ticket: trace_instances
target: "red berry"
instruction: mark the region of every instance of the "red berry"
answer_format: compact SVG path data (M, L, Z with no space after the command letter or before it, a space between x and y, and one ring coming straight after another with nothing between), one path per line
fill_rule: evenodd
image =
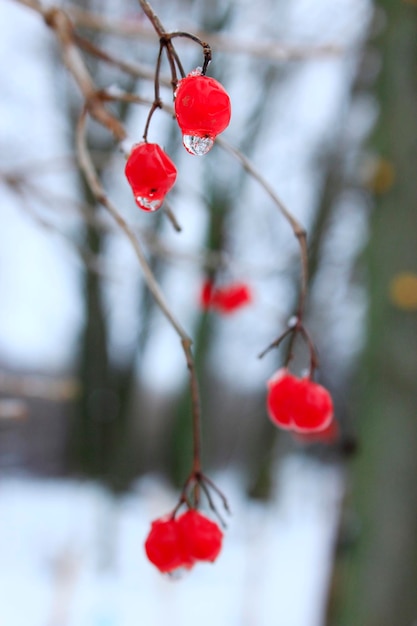
M214 287L213 282L207 279L203 284L201 291L200 298L200 303L203 309L207 309L210 308L212 302L212 298Z
M331 423L333 416L333 404L331 396L325 388L306 377L300 379L292 375L286 368L281 368L268 382L267 410L270 418L273 423L281 428L293 430L300 433L306 433L324 430Z
M223 314L229 314L234 312L252 301L252 294L250 288L244 283L232 283L226 286L215 288L211 280L203 283L200 298L200 303L203 309L207 309L212 308Z
M145 549L148 559L163 573L171 572L176 569L183 566L190 567L191 565L190 561L185 557L182 545L181 535L177 521L170 517L158 519L152 522L151 529L145 542Z
M125 174L132 189L136 203L140 208L146 211L155 211L160 208L164 200L165 196L175 183L177 172L175 165L158 144L148 143L143 142L134 146L128 158L125 168Z
M248 286L243 283L236 283L216 289L212 297L212 302L213 306L223 313L226 314L232 313L244 306L248 304L252 301L252 295Z
M198 155L206 154L212 147L215 137L226 129L229 124L231 116L231 107L229 95L220 83L214 79L196 72L192 72L180 81L177 87L174 104L177 121L182 132L184 145L191 154Z
M223 534L218 525L194 509L190 509L178 518L178 524L184 549L191 560L200 560L213 562L218 556L221 550Z

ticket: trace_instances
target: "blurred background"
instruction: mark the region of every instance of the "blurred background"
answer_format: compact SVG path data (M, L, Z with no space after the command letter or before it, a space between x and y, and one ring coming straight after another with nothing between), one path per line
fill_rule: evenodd
M202 396L204 468L227 496L232 510L222 553L216 564L198 567L180 580L166 580L146 560L142 548L151 520L172 509L191 466L192 448L188 375L180 341L150 296L127 238L94 201L75 163L75 127L83 102L63 64L54 34L27 1L5 0L0 4L0 124L2 148L0 158L0 575L0 622L8 626L115 626L206 623L228 626L414 626L417 622L416 582L417 477L417 244L416 201L417 3L413 0L301 0L155 1L153 6L167 30L198 32L213 45L213 60L208 73L224 83L232 99L233 117L223 137L251 160L308 233L310 281L306 323L321 357L317 380L333 393L339 434L331 442L298 440L273 428L265 413L266 380L284 363L286 345L258 360L257 355L284 330L296 307L301 274L297 240L263 189L220 144L201 160L185 152L176 123L162 110L153 115L148 140L160 143L176 163L179 178L167 200L182 230L178 234L163 211L149 215L138 210L124 175L125 158L109 133L93 122L88 125L88 144L108 195L136 233L173 312L193 338ZM158 49L157 37L134 0L115 3L92 1L59 4L72 16L77 32L111 56L112 63L82 52L97 87L153 98L153 75ZM200 310L200 286L214 271L219 282L244 281L254 293L253 303L228 316ZM146 106L113 104L110 110L126 124L131 141L141 141L148 110ZM178 39L177 49L187 73L203 62L200 47ZM309 354L298 344L292 369L300 376L307 370ZM162 87L162 101L172 103L170 88Z

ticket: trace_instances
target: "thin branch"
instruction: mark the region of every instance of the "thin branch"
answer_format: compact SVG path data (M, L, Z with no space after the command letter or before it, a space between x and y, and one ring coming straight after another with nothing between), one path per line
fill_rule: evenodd
M291 327L287 328L281 335L262 351L258 356L259 359L262 359L267 353L273 349L278 348L279 346L286 337L295 332L295 327Z
M162 56L164 46L161 41L157 59L155 71L154 84L154 100L149 111L145 125L143 135L143 139L146 143L150 123L153 115L156 110L162 108L162 102L160 96L160 72Z
M310 355L310 360L309 377L312 378L316 369L319 365L319 360L316 348L310 335L306 329L303 324L301 324L299 330L300 333L304 339L308 347Z
M187 32L181 31L170 32L169 37L171 41L172 38L179 37L188 39L200 45L203 49L204 60L202 68L202 74L205 75L207 70L208 66L212 59L212 54L211 47L206 41L202 41L199 37L193 34Z
M209 39L212 50L229 54L243 54L258 58L281 62L342 55L345 51L342 46L332 43L327 43L315 46L300 46L276 42L276 41L245 40L241 38L217 33L207 33L196 28L191 28L194 34L203 41ZM90 12L75 6L71 4L67 9L77 26L125 38L132 38L153 41L154 36L151 30L138 21L126 20L115 20L96 13Z
M304 311L308 284L308 264L307 235L305 230L283 203L267 180L263 176L254 166L248 158L236 148L232 146L222 138L217 138L216 141L222 148L231 154L240 162L242 166L263 188L273 201L275 205L289 224L298 242L300 250L301 274L300 294L298 304L297 317L302 319Z
M84 174L91 191L99 203L103 205L124 233L133 247L143 272L146 283L153 296L161 310L182 340L190 341L189 336L173 315L168 306L157 282L143 252L140 244L135 234L107 196L96 171L88 150L85 137L85 128L87 111L85 108L78 121L76 132L76 144L77 154L80 166Z
M142 270L145 281L157 304L179 337L185 356L190 376L190 384L192 403L193 445L193 473L201 470L201 414L199 389L195 363L192 351L192 340L172 313L148 263L138 240L135 234L107 196L96 171L87 147L85 128L87 111L85 108L78 121L76 132L76 144L79 163L91 191L99 203L103 205L126 236L133 248Z
M173 227L176 232L182 232L182 228L177 219L170 205L165 199L163 204L162 209L171 223Z
M175 90L177 83L177 75L176 71L177 65L182 76L184 75L184 71L174 47L169 37L167 37L167 33L158 17L147 0L139 0L140 5L145 14L148 18L159 37L161 45L166 49L168 61L170 65L171 73L171 81L173 90Z
M45 8L36 0L14 0L36 11L42 16L45 22L54 32L60 45L63 62L79 87L89 112L94 119L108 129L118 141L123 141L127 136L124 127L116 117L106 110L100 98L99 93L75 42L73 21L65 11L57 7Z
M153 80L155 75L154 69L146 65L137 62L133 63L120 59L113 54L110 54L95 44L76 33L74 33L74 41L79 47L92 56L117 68L135 78L141 78L149 80ZM161 77L159 83L169 87L170 83L169 79Z
M231 514L230 508L226 497L223 493L211 479L205 475L202 475L201 480L202 478L202 482L204 482L212 488L220 499L226 512L229 514Z
M188 338L183 338L181 342L186 357L187 365L190 375L190 383L193 423L193 463L192 472L194 473L201 472L201 413L200 398L197 374L195 361L192 354L192 341Z

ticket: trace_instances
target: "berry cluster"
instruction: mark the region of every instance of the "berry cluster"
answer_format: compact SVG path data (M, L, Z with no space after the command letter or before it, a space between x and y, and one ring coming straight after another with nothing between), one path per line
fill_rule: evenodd
M148 115L142 142L134 145L127 159L125 174L132 189L136 204L144 211L155 212L161 207L167 194L175 184L177 173L175 165L159 144L148 143L147 136L150 121L155 110L162 107L159 92L159 76L161 56L164 48L170 62L176 120L181 131L184 146L191 155L204 156L213 146L216 136L228 127L231 116L230 99L223 86L214 79L206 76L205 71L211 59L210 47L193 35L181 32L167 33L149 9L147 13L160 37L160 50L155 73L155 98ZM318 365L316 350L303 322L308 281L307 246L305 233L296 220L291 216L278 199L274 201L289 222L301 246L302 278L297 314L286 330L262 352L260 356L279 346L284 339L291 337L286 365L275 373L267 383L267 413L276 426L290 431L299 438L332 442L338 435L331 396L325 388L313 381L314 372ZM210 507L222 520L213 502L212 493L220 498L225 510L229 512L227 500L213 482L202 473L201 460L200 408L197 375L189 337L177 330L181 340L191 377L193 445L193 463L191 472L186 481L177 506L170 515L154 520L145 542L145 551L150 562L162 573L172 573L182 568L191 569L197 561L215 562L222 547L223 533L217 524L199 512L201 494L205 495ZM212 280L205 280L200 295L200 305L205 310L213 310L223 314L230 314L251 303L254 296L245 282L234 282L217 287ZM186 36L203 46L204 58L203 68L195 70L185 76L180 60L171 43L175 36ZM308 376L299 379L287 370L293 354L293 344L298 335L304 340L310 353L310 370ZM184 504L188 507L184 513L177 515L178 511ZM183 78L177 81L177 69ZM250 171L242 157L241 163Z
M176 118L183 135L183 143L189 153L200 156L206 154L212 147L216 136L225 130L230 121L231 113L230 97L220 83L214 79L203 75L200 70L195 70L179 82L174 95L174 101ZM145 141L134 146L127 160L125 174L133 192L136 204L145 211L157 211L162 205L165 197L175 183L177 172L175 165L169 157L158 144L149 143Z
M267 400L268 415L273 423L281 428L299 433L311 433L323 431L331 425L333 418L333 403L329 392L322 386L314 382L308 377L298 378L293 375L285 368L280 368L267 382L268 391Z
M152 522L151 529L145 542L145 550L149 561L163 573L170 573L180 568L191 569L197 561L203 561L214 562L219 555L222 545L223 534L218 525L195 509L191 508L177 518L173 516L160 518Z
M200 304L204 310L213 309L224 314L230 314L244 306L251 303L252 299L252 292L246 283L230 283L229 285L221 287L215 287L212 281L209 280L204 282L202 288L200 296Z

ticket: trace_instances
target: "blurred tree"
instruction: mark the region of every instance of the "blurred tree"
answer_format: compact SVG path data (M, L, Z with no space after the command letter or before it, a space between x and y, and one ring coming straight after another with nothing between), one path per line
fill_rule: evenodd
M416 209L417 187L417 4L411 1L381 0L377 5L376 22L379 28L375 38L371 38L369 46L378 48L381 66L376 86L380 112L371 145L379 156L369 183L375 195L375 204L371 219L371 235L365 257L369 290L368 335L359 380L356 408L361 450L354 462L347 490L326 624L330 626L412 626L417 618L417 599L415 588L417 577L417 492L416 488L417 462L416 446L417 438L417 348L416 307L412 305L413 275L417 274L417 216ZM404 272L411 273L407 280L399 280Z

